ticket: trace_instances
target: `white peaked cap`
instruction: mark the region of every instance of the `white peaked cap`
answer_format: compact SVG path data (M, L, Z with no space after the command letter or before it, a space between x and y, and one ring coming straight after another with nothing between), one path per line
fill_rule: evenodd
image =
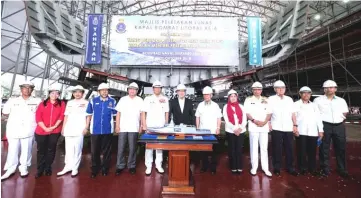
M277 80L274 84L273 86L274 88L279 87L286 87L284 82L280 80Z
M34 86L33 82L32 82L28 80L26 80L22 81L19 85L20 86L29 85L33 87L34 87Z
M207 86L203 88L203 95L208 94L213 94L213 91L211 87Z
M326 80L323 84L323 88L332 87L337 87L337 85L335 81L331 80Z
M153 87L163 87L162 83L161 82L157 80L157 81L154 82L152 86Z
M107 89L109 89L109 85L106 83L102 83L98 86L98 90Z

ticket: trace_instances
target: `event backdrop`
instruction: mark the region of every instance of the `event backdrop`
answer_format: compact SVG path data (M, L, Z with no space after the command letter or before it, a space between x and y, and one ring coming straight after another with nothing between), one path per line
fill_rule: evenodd
M239 62L238 31L238 18L196 17L162 16L124 16L114 15L111 20L110 44L111 52L111 65L178 65L201 66L238 66Z

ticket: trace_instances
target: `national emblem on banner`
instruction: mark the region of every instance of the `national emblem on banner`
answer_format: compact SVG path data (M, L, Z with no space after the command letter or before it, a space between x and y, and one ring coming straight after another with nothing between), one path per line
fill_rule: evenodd
M124 19L120 18L122 19L119 19L118 24L116 26L116 32L119 33L125 33L126 31L126 26L124 22Z

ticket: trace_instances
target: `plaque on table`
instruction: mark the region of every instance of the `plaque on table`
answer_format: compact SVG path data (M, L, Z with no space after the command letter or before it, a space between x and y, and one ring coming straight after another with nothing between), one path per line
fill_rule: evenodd
M205 135L210 135L212 134L210 130L206 129L196 129L196 127L192 125L184 125L180 124L182 125L176 125L174 126L170 125L166 125L163 127L149 127L146 132L146 133L151 134L155 134L174 135L196 135L200 136Z

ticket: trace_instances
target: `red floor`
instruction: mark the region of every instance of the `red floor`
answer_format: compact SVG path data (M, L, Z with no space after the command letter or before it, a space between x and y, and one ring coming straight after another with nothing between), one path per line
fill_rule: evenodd
M195 172L194 176L196 191L196 195L191 197L202 197L206 198L215 197L227 198L236 197L274 197L278 198L285 197L290 197L294 198L301 197L361 197L361 142L349 142L347 150L348 156L348 169L353 178L349 180L344 180L334 173L326 179L317 178L309 176L304 176L294 177L282 172L281 177L266 178L260 171L254 178L248 173L249 169L249 154L245 155L245 172L239 176L235 176L230 173L227 168L228 164L226 154L224 154L220 157L217 175L214 176L209 173L199 174L199 165L195 165ZM95 179L90 179L90 155L87 153L83 155L80 171L80 175L76 178L71 178L70 175L61 177L56 177L55 173L63 168L63 162L64 158L62 149L59 149L53 168L53 176L49 177L45 176L39 179L35 180L34 175L36 171L35 165L36 155L33 155L33 164L29 177L25 179L20 178L18 173L11 178L1 183L1 194L3 198L99 198L109 198L113 197L120 198L146 198L161 197L161 183L164 176L157 174L155 170L150 177L145 177L144 172L145 168L142 160L138 163L136 175L130 175L127 171L118 176L114 176L115 166L115 148L113 151L112 167L111 174L105 177L99 176ZM7 146L6 142L2 142L1 162L2 168L5 162ZM333 169L335 160L333 156Z

